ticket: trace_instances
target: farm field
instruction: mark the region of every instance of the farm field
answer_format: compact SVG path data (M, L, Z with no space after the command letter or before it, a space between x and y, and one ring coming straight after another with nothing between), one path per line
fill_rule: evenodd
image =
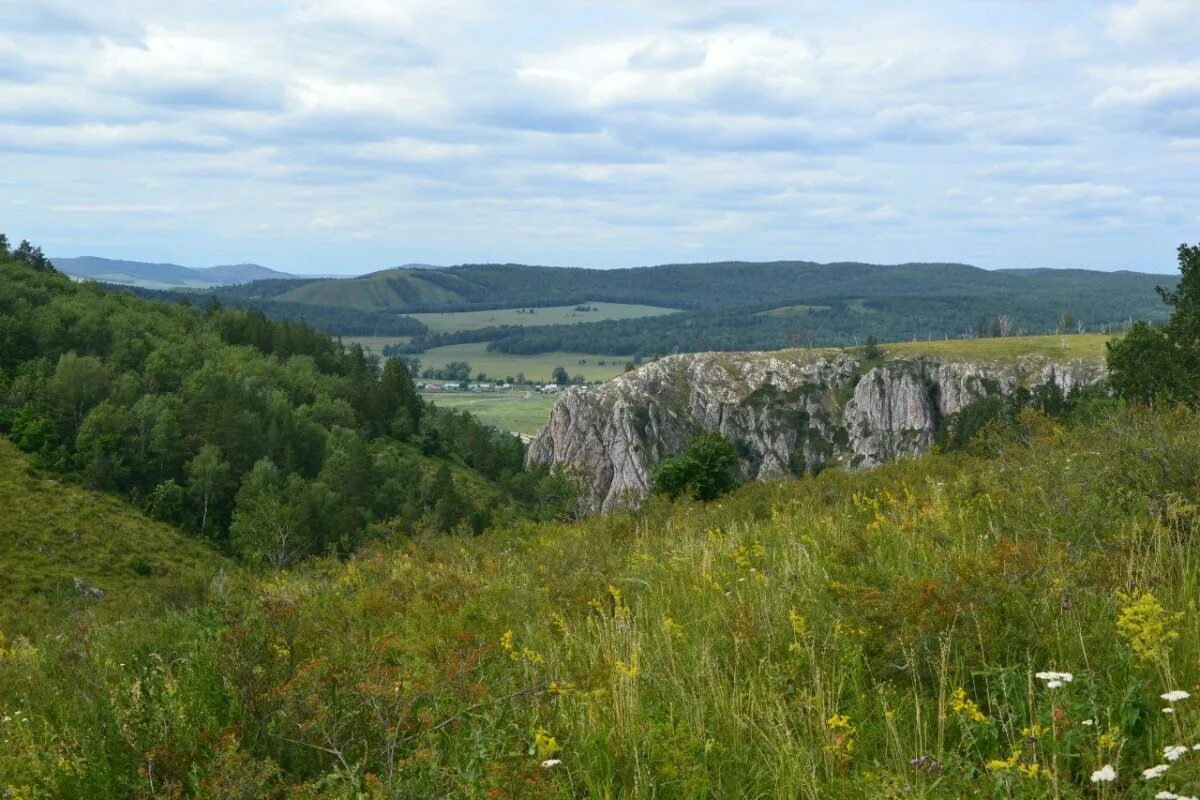
M467 411L486 424L492 425L503 430L530 435L535 434L543 426L556 399L556 395L545 395L535 392L519 391L509 394L443 393L422 393L423 399L444 408L453 408Z
M422 368L431 367L435 368L442 367L452 361L465 361L470 364L472 377L481 372L500 379L522 373L530 380L544 383L550 381L555 366L563 366L571 376L582 375L589 381L599 380L606 381L621 373L631 356L586 354L556 352L528 355L512 354L487 350L487 342L455 345L433 348L416 356L420 359Z
M579 311L575 305L531 309L525 308L514 308L461 312L431 313L418 313L409 315L425 324L434 333L446 333L506 325L540 326L544 325L580 323L659 316L676 313L676 309L645 305L591 302L582 305L592 307L593 311Z

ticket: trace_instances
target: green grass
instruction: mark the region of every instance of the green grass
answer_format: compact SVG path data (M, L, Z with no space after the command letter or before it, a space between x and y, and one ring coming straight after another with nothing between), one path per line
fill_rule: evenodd
M0 779L18 797L152 796L175 785L185 797L302 797L724 798L1103 800L1146 800L1162 789L1192 795L1200 783L1200 753L1188 752L1155 784L1140 778L1170 744L1195 744L1200 702L1193 696L1165 716L1162 692L1200 687L1200 515L1190 497L1200 477L1200 416L1178 409L1155 414L1100 410L1091 424L1070 429L1032 413L1009 436L994 436L972 453L939 454L857 474L830 469L815 478L752 485L708 505L654 501L638 513L616 513L573 523L513 523L483 535L381 544L346 563L330 559L255 579L236 575L203 611L81 627L0 658L0 708L19 710L32 721L4 731ZM1045 669L1072 673L1073 681L1054 689L1034 676ZM1106 764L1117 771L1114 783L1096 785L1089 776Z
M1026 355L1040 355L1058 358L1103 358L1106 352L1105 345L1111 337L1100 334L1079 334L1075 335L1056 335L921 342L896 343L880 345L889 353L904 355L920 355L988 359L1003 359Z
M624 366L632 357L617 355L576 354L556 352L531 355L517 355L487 350L487 343L472 343L433 348L417 356L421 361L422 367L440 367L451 361L465 361L470 364L472 377L479 372L501 379L523 373L527 379L539 382L549 382L555 366L563 366L571 376L583 375L586 380L608 380L624 371ZM602 367L598 361L606 361Z
M410 315L423 323L435 334L478 329L493 326L510 325L537 326L543 325L581 323L648 317L676 313L675 309L644 305L593 302L584 304L595 310L577 312L576 305L536 308L532 314L525 308L514 308L479 311L435 313L419 313Z
M91 609L130 611L134 606L194 602L212 575L229 563L205 544L162 523L150 519L118 499L79 488L60 479L45 478L32 471L25 456L6 440L0 437L0 562L4 588L0 593L0 631L23 631L36 627L39 621L58 619ZM75 596L73 578L104 590L108 595L100 602Z
M557 398L553 395L546 395L535 392L518 391L511 394L435 393L423 394L422 397L440 407L460 409L469 412L483 422L503 430L530 435L535 434L545 423L552 407Z

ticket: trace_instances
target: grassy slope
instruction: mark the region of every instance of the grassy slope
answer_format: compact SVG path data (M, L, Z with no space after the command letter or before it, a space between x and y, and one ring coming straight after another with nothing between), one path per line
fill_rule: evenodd
M0 784L43 782L64 797L87 797L122 768L133 786L151 748L166 741L173 760L160 762L159 782L188 773L251 776L269 759L286 762L289 783L328 777L306 797L362 797L354 772L375 774L380 797L929 798L1146 798L1162 788L1185 793L1200 781L1200 753L1186 755L1155 785L1139 778L1170 743L1192 744L1199 717L1194 698L1166 717L1159 693L1200 685L1198 513L1178 492L1200 478L1200 418L1177 411L1157 417L1118 415L1072 433L1033 416L1018 440L990 457L934 456L856 475L830 470L816 478L750 486L710 506L653 504L639 515L616 514L571 525L520 525L483 536L372 550L348 565L318 562L229 594L201 633L175 621L148 621L133 644L119 628L80 631L77 642L50 643L22 668L37 671L68 647L85 654L48 678L0 686L0 705L56 715L54 727L35 726L0 755ZM150 674L103 667L126 661L142 647L165 656ZM221 729L246 756L216 760L205 744ZM1074 681L1056 690L1033 677L1040 669L1072 672ZM1097 788L1088 777L1103 764L1115 765L1117 782ZM56 689L84 679L100 684L83 698ZM1174 465L1162 472L1145 451ZM130 717L156 723L120 727Z
M36 627L39 621L99 605L128 611L134 605L194 600L212 575L228 563L206 545L144 515L119 500L30 472L26 458L11 443L0 437L0 565L6 587L0 594L0 630L19 631ZM76 577L109 593L103 601L81 599L74 594L73 581ZM135 566L149 567L149 576L138 575Z
M577 305L537 308L535 314L523 313L524 308L515 308L462 312L428 313L411 315L427 326L431 332L438 333L472 330L493 326L510 325L536 326L541 325L580 323L659 316L674 313L675 309L644 305L612 303L589 303L594 310L585 312L575 310Z

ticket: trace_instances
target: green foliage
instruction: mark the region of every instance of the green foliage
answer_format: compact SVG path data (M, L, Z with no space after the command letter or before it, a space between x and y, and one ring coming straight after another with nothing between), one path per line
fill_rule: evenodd
M1177 250L1181 278L1176 288L1159 287L1161 299L1173 309L1169 320L1162 328L1154 328L1143 322L1136 323L1125 336L1109 345L1108 360L1113 388L1124 398L1140 402L1195 402L1200 395L1200 245L1192 246L1181 244Z
M654 499L639 513L615 513L570 524L514 522L482 535L375 545L347 560L312 559L284 572L253 576L234 570L215 584L202 607L170 613L137 609L128 593L113 594L114 618L85 617L50 636L7 628L0 649L0 708L3 712L0 786L18 797L542 797L866 797L1147 798L1163 790L1185 795L1200 778L1200 756L1191 751L1165 762L1164 748L1195 745L1196 699L1164 700L1161 695L1200 684L1199 516L1191 495L1200 478L1200 416L1187 409L1146 410L1115 407L1073 428L1028 411L1016 436L997 436L991 459L960 452L901 462L864 474L828 469L815 478L750 484L707 505ZM159 562L145 578L133 559L120 570L128 585L159 580ZM1161 762L1170 768L1154 782L1141 771ZM1115 780L1092 782L1107 764ZM1071 673L1053 687L1047 672Z
M347 348L301 322L269 320L261 311L210 305L202 312L190 306L153 303L122 293L110 293L37 267L34 247L0 261L0 429L42 467L59 471L93 488L122 495L155 517L197 533L252 560L279 566L308 555L350 551L369 536L448 529L443 487L434 478L444 467L461 494L455 511L479 530L499 508L510 514L541 514L537 484L550 480L547 471L525 472L521 441L479 423L468 415L426 407L417 394L409 369L397 360L381 363L357 344Z
M713 431L701 434L692 438L679 456L664 459L653 472L652 481L654 491L674 499L684 495L703 501L710 501L733 490L737 485L738 456L736 448L721 433Z

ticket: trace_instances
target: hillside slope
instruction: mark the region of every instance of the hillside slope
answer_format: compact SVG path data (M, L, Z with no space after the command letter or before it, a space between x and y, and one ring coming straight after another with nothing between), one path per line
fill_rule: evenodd
M1079 270L990 271L962 264L906 264L885 266L854 263L771 262L767 263L726 262L604 270L511 265L464 265L434 271L388 270L357 278L323 281L295 288L277 298L282 301L373 310L429 311L575 304L589 301L635 303L694 310L713 310L754 306L769 307L815 299L930 295L988 297L1052 295L1065 298L1082 293L1098 295L1119 303L1132 299L1157 313L1159 304L1153 290L1155 285L1174 283L1173 277L1125 272L1102 273Z
M330 559L227 587L208 610L68 632L17 658L0 658L0 709L18 709L32 721L14 724L0 753L0 783L17 797L402 798L450 797L875 800L972 798L1145 800L1160 792L1195 795L1200 775L1196 698L1167 701L1161 695L1200 686L1199 515L1188 495L1200 479L1200 421L1193 412L1117 412L1072 429L1032 413L980 455L934 455L859 474L830 469L815 478L752 484L710 505L651 503L640 512L599 516L574 524L514 525L484 535L373 549L343 564Z
M194 602L201 597L211 577L230 563L205 543L153 520L120 500L32 472L25 455L0 436L0 568L5 588L0 594L0 631L11 633L34 629L48 620L65 618L71 613L112 605L127 614L132 608ZM102 600L77 593L74 584L75 578L106 593Z

